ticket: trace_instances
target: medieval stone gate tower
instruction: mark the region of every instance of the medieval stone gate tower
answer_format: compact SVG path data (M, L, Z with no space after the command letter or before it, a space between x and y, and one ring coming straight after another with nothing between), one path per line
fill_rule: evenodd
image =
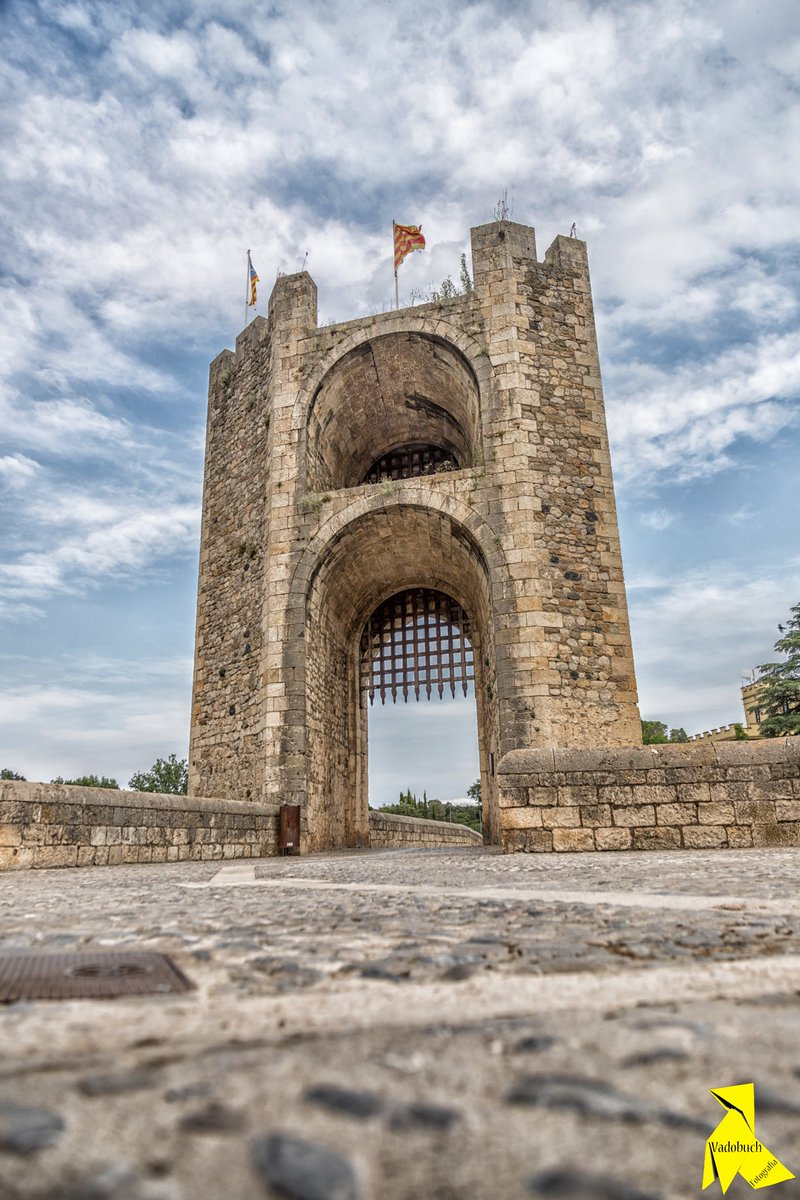
M369 689L425 689L474 675L485 826L492 841L500 833L494 772L506 752L525 747L611 747L641 743L640 728L585 244L559 236L538 263L533 229L506 220L472 229L474 292L438 302L318 329L315 284L306 272L277 279L267 319L257 317L211 367L190 758L190 794L302 804L305 849L367 844L367 711Z

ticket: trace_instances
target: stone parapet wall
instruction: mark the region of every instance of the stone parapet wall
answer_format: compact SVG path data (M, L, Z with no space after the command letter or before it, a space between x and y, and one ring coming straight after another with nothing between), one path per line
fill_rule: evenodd
M602 750L516 750L505 755L498 767L501 838L504 851L563 851L791 846L800 847L800 737L764 741L668 745Z
M1 782L0 787L0 870L262 857L277 853L277 807L233 801L28 782Z
M374 811L369 811L370 845L372 849L387 849L431 847L458 845L479 846L483 844L482 835L465 825Z

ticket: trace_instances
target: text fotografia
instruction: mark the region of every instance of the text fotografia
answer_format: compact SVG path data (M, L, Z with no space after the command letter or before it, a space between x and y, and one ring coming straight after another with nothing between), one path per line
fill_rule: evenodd
M747 1180L753 1187L766 1177L779 1164L777 1159L772 1159L767 1164L763 1170L757 1175Z

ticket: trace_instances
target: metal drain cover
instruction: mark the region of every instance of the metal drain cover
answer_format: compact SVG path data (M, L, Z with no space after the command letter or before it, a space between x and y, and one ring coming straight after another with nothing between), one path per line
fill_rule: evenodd
M183 992L194 986L178 967L165 955L153 952L79 952L81 953L0 955L0 1004L25 999L61 999L84 998L104 999L127 995L142 995Z

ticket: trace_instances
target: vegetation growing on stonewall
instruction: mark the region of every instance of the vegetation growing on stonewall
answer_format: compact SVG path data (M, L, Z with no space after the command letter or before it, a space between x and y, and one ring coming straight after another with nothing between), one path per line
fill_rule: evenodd
M56 784L98 788L115 789L119 790L119 785L116 779L104 776L99 776L95 774L89 774L71 779L66 779L59 775L49 782Z
M377 811L394 814L463 824L481 833L481 810L479 805L460 805L449 802L444 803L436 799L429 800L425 791L421 800L409 790L400 793L399 802L383 806ZM472 784L467 794L473 796L476 785ZM478 782L478 799L480 786Z
M800 735L800 603L792 607L787 625L777 626L782 636L774 643L775 652L786 656L784 661L764 664L759 667L760 676L757 682L762 685L757 702L749 711L760 710L761 717L760 732L761 737L775 738L790 735Z
M419 302L427 303L447 300L463 294L468 295L473 292L474 286L466 262L466 255L462 253L460 257L459 282L455 283L449 274L438 287L430 284L426 290L412 288L411 297L412 304Z

